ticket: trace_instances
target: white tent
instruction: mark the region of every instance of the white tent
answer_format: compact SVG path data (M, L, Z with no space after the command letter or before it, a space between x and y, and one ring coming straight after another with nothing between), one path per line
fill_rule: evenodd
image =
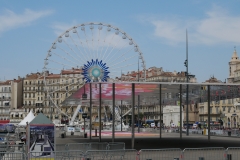
M26 126L26 122L30 123L35 117L33 113L32 112L31 110L26 117L17 125L20 126Z

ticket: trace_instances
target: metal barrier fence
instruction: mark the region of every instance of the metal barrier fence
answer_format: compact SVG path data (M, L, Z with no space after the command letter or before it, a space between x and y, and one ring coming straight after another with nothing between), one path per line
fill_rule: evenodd
M2 152L1 150L0 155L0 160L23 160L27 159L25 153L23 152Z
M36 152L32 152L28 153L29 160L44 160L42 159L51 160L66 160L64 159L73 160L83 160L85 156L83 152L78 150L74 150L76 151L52 151Z
M107 150L108 148L108 143L106 142L97 143L99 142L94 142L89 144L91 144L91 150Z
M225 160L236 160L240 159L240 147L230 147L226 149L224 157L225 157Z
M224 160L225 149L221 147L216 147L212 148L187 148L183 150L182 157L183 160Z
M139 151L139 160L157 160L161 159L168 160L180 160L182 152L183 151L179 148L171 148L169 149L143 149Z
M16 151L21 152L25 152L26 150L26 145L11 145L8 144L4 145L0 145L0 152L4 153L5 152L15 152Z
M82 152L86 152L87 150L91 150L91 143L70 143L66 144L66 150L70 150L68 151L75 150L73 151L77 150L81 150ZM58 151L57 149L56 151Z
M108 145L108 150L112 150L125 149L125 143L121 142L109 142Z
M56 147L56 149L54 150L59 151L67 151L68 149L68 148L67 144L57 144Z
M133 160L137 159L137 150L131 149L127 150L92 150L88 151L84 154L83 152L79 151L51 151L53 152L48 151L43 153L44 152L33 152L29 153L29 159L32 160L52 159L59 160L67 159L70 160Z
M119 150L95 150L87 151L86 153L85 160L116 160L134 160L138 159L137 150L133 149L124 149Z
M104 143L68 143L70 144L57 145L55 151L49 151L33 152L27 153L26 145L1 145L1 147L5 146L4 150L0 150L0 160L38 160L47 159L51 160L54 159L85 160L111 160L116 160L120 159L127 160L157 160L161 159L168 160L236 160L240 159L240 147L230 147L226 149L221 147L207 148L187 148L183 150L178 148L156 149L143 149L138 152L137 150L133 149L125 149L125 144L122 142Z

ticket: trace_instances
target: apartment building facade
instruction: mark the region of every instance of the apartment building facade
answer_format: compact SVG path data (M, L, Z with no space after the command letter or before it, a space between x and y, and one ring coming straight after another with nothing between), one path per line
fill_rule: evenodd
M165 71L164 72L162 67L159 68L155 67L150 67L150 68L145 71L147 72L139 71L133 71L129 72L126 74L122 74L119 80L124 81L138 81L155 82L186 82L187 80L186 74L185 71L178 72L174 71L174 72ZM196 77L194 75L190 75L192 76L189 76L189 82L192 83L196 83L197 81ZM144 79L144 73L146 73L146 79Z
M19 112L13 115L12 112L13 112L22 106L22 80L19 76L19 78L17 81L16 79L12 80L8 80L0 83L0 121L10 122L10 119L16 115L18 117Z

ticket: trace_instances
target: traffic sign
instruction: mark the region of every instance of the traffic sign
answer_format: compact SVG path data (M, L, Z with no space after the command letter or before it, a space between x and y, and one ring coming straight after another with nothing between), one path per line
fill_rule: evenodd
M82 113L82 118L85 118L83 119L87 118L87 113Z

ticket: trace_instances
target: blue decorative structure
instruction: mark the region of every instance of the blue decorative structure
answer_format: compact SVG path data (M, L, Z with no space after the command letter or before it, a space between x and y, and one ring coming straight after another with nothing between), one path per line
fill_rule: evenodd
M100 61L99 62L97 58L95 62L92 58L92 61L87 61L87 64L85 65L84 66L82 70L83 70L83 71L82 75L84 76L83 80L87 83L92 82L105 82L108 80L106 79L110 77L108 75L110 72L108 70L109 67L106 66L106 63L103 64L102 60Z

